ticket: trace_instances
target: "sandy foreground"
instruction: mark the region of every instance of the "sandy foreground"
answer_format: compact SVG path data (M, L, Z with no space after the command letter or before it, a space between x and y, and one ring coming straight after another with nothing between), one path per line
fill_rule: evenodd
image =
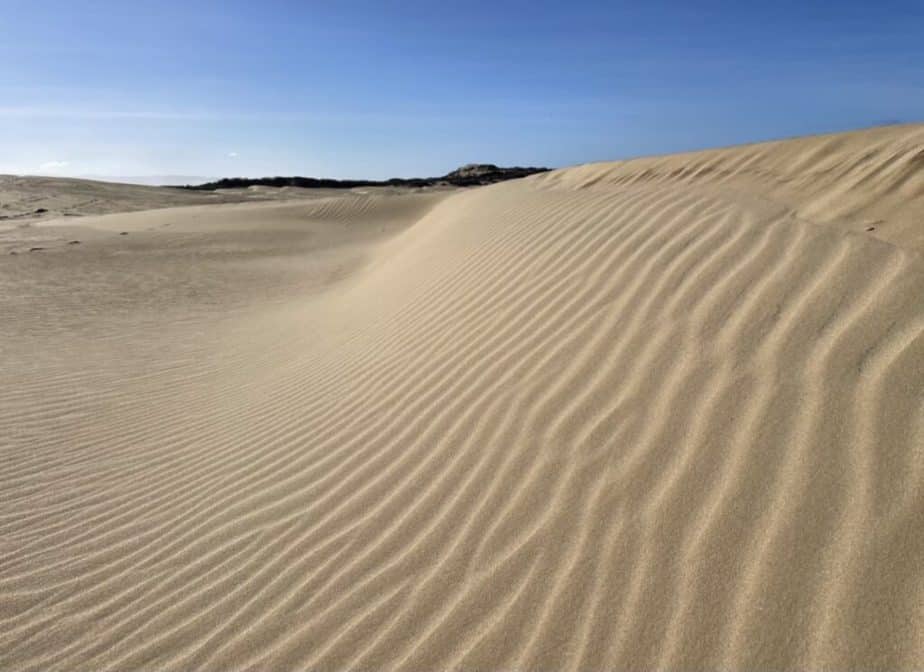
M0 179L0 342L0 670L924 670L924 129L915 125L582 167L461 191L201 194L112 185L88 206L85 182Z

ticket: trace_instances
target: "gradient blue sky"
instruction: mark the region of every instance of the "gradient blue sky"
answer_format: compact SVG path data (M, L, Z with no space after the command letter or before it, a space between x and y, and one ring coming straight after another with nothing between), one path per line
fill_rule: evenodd
M109 2L0 0L0 172L76 175L179 174L213 176L290 174L369 178L441 174L465 162L561 165L924 119L924 2L587 2L573 1L415 2L265 1Z

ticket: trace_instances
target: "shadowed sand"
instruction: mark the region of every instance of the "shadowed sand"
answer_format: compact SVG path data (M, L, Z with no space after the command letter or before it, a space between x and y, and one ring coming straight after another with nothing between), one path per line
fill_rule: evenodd
M903 126L696 153L583 166L487 187L455 192L315 194L312 200L228 203L46 221L0 229L0 665L15 670L286 670L921 669L924 657L924 126Z

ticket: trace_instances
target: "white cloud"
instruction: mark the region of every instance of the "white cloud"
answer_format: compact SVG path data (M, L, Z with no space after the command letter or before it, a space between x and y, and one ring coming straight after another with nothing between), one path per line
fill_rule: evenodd
M177 112L171 111L126 109L122 110L109 108L105 109L99 109L63 106L22 106L16 107L0 106L0 118L55 119L102 120L152 120L171 121L175 120L184 121L212 121L225 118L234 118L234 116L208 112L184 111Z
M49 161L39 165L39 171L50 171L52 172L66 168L70 163L67 161Z
M232 151L227 154L228 158L235 158L239 156L240 155L236 152Z

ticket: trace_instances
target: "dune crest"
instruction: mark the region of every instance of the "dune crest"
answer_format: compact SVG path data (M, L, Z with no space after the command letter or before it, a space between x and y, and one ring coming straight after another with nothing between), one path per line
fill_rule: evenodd
M0 659L17 670L914 669L924 665L924 387L924 127L905 126L680 155L582 166L458 193L357 194L305 202L231 204L81 218L88 244L0 259L0 310L17 320L0 328L0 493Z

